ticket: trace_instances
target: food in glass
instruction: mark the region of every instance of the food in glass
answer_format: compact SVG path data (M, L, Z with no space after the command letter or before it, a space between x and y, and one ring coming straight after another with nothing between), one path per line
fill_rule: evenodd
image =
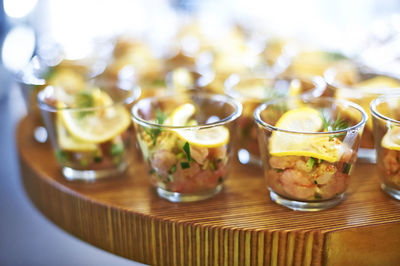
M84 89L87 85L88 80L97 74L92 66L87 64L85 61L61 59L54 65L50 65L38 56L34 56L27 66L17 74L17 81L21 88L28 112L36 127L34 134L35 139L40 142L45 142L47 139L47 134L45 131L40 111L37 105L37 94L47 86L60 87L68 94L72 94Z
M400 95L392 95L390 96L382 96L371 102L371 109L373 120L374 135L376 152L377 154L376 162L378 167L381 184L381 188L387 193L400 201Z
M360 151L359 157L367 161L375 162L374 142L372 122L372 119L369 107L371 101L381 95L400 93L400 80L396 79L396 78L379 74L367 73L360 72L357 80L350 84L342 82L339 80L335 79L336 71L332 70L326 73L326 79L329 84L331 84L335 91L335 98L348 100L359 104L368 114L369 119L366 124L363 136L360 145L361 150Z
M316 78L313 80L301 79L289 77L284 77L270 78L265 75L255 74L241 75L233 74L225 81L225 93L239 100L243 106L243 110L242 115L238 118L236 134L235 146L238 150L238 159L242 164L252 163L261 165L259 146L257 136L257 127L254 121L253 114L257 106L266 101L277 98L287 96L293 96L306 94L312 97L317 97L323 95L326 88L326 85L322 78Z
M124 90L117 87L101 88L88 86L77 91L70 92L62 87L48 86L38 94L38 103L55 152L56 158L62 169L63 175L69 180L83 180L90 181L105 177L114 176L121 173L126 169L130 159L131 153L133 130L129 111L129 107L138 96L138 92L134 89L130 90Z
M256 109L254 115L258 128L260 146L268 189L272 200L277 203L295 210L310 211L315 211L332 207L341 202L350 181L351 174L357 158L357 151L365 122L367 118L365 111L354 103L324 97L311 99L294 97L278 99L263 104Z
M331 51L326 51L314 49L302 49L293 57L287 70L287 72L298 77L310 77L319 76L323 77L325 72L329 69L334 69L338 71L338 79L340 76L341 82L352 83L357 79L357 67L355 63L349 58L339 52Z
M228 174L231 157L231 133L233 129L233 121L241 114L241 104L226 96L196 93L190 94L156 97L143 99L133 106L132 113L138 142L144 159L149 169L151 184L156 187L160 196L174 202L195 201L208 198L218 193L222 188L223 183Z

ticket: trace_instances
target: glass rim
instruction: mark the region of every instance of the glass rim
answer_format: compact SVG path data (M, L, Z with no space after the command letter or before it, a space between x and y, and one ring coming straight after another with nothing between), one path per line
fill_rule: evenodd
M400 126L400 121L394 119L386 116L380 113L377 109L377 105L387 101L387 99L392 98L400 99L400 93L398 94L386 95L382 95L372 101L371 100L370 107L371 113L374 117L379 118L383 120L393 122L391 123L399 124Z
M266 102L257 107L254 113L254 119L256 123L271 130L294 134L315 135L329 135L341 133L356 129L362 126L367 122L368 116L361 106L352 102L345 100L337 99L330 97L308 98L299 96L297 97L288 97L276 99ZM282 129L274 126L267 123L262 120L260 115L262 111L266 109L270 105L277 103L275 102L291 100L293 99L299 99L307 102L320 100L325 101L336 102L348 107L352 107L361 113L361 121L357 123L357 124L347 128L339 130L323 132L317 132L297 131Z
M87 107L69 107L67 106L63 107L59 107L46 103L44 99L45 99L45 89L42 90L38 93L37 98L37 102L40 109L43 110L50 112L66 111L77 112L82 112L102 110L105 109L120 105L130 104L139 98L141 93L141 89L137 86L133 86L128 90L123 90L126 91L131 91L132 95L123 98L123 100L118 101L114 102L111 104L103 106ZM102 90L101 87L100 90Z
M383 94L388 93L389 91L394 89L399 90L399 91L395 93L400 93L400 86L391 88L390 87L380 88L370 88L370 90L367 90L363 91L356 89L358 88L357 86L344 84L337 80L336 81L335 74L337 73L331 72L332 68L328 68L324 73L324 79L327 84L333 87L334 87L335 90L340 89L338 90L343 90L351 92L352 94L363 95L369 95L373 96L378 97ZM373 72L364 71L364 74L368 75L369 74L379 76L383 76L394 79L400 82L400 79L394 76L388 75L387 73Z
M131 116L134 122L140 125L148 127L153 127L169 129L181 129L194 130L210 128L218 126L224 125L235 120L241 115L242 111L242 104L238 101L231 97L226 95L209 93L201 92L196 92L192 93L188 93L184 95L180 95L175 93L159 96L150 97L139 100L132 108L131 112ZM216 100L230 104L234 109L232 113L226 117L217 121L211 123L189 126L181 126L163 125L143 119L138 114L139 107L144 104L166 99L177 97L182 97L186 95L193 96L199 96L205 98Z
M243 75L239 74L233 74L228 77L225 81L232 75L237 75L241 78L244 77L245 82L252 78L260 80L260 79L272 81L274 83L280 80L286 80L290 82L297 79L301 82L305 82L314 86L310 91L300 94L303 95L312 95L316 91L321 91L326 89L327 84L325 80L321 77L317 76L307 77L301 77L292 75L282 76L271 76L267 74L259 73L253 74L247 74ZM245 100L266 101L271 100L271 98L265 97L260 98L249 96L243 93L234 88L239 84L241 80L240 80L234 85L228 86L224 84L224 93L232 97L237 98L242 98ZM282 96L278 98L287 97L288 96Z

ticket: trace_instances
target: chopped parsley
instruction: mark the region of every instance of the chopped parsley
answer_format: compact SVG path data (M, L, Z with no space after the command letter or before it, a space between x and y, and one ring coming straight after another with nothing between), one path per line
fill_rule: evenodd
M190 149L190 144L187 142L185 142L184 146L183 144L183 149L186 154L187 159L190 163L191 159L192 161Z
M169 171L169 175L170 173L171 175L175 173L176 171L176 165L173 165Z
M190 168L190 163L188 162L181 162L180 164L182 169L185 169Z
M312 169L314 167L315 163L315 159L313 157L309 157L309 158L306 164L309 169Z

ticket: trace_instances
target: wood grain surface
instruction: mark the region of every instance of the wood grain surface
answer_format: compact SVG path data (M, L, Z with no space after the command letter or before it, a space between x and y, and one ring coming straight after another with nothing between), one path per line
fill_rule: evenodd
M211 199L192 203L172 203L158 197L154 189L150 186L146 170L142 162L137 158L123 177L100 180L94 183L70 182L64 179L53 155L50 144L37 144L31 136L32 124L29 118L25 118L20 122L16 135L23 183L27 193L35 206L49 219L66 231L89 243L108 251L133 260L153 265L400 265L400 202L381 192L375 164L358 164L354 172L349 190L344 201L335 208L319 212L296 212L273 203L269 198L261 169L234 164L230 175L222 192Z

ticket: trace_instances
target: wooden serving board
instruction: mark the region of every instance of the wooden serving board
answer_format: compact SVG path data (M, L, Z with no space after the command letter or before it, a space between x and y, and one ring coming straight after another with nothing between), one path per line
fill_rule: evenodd
M150 187L146 168L140 160L136 159L125 176L120 178L106 179L94 183L70 182L64 179L58 167L49 144L37 144L32 137L32 121L25 117L20 123L16 133L23 184L27 193L35 206L54 223L66 231L91 244L118 255L140 262L155 265L400 265L400 202L393 199L380 190L376 166L371 164L357 164L346 199L335 208L319 212L296 212L273 203L269 198L261 169L234 164L231 173L222 192L211 199L193 203L172 203L158 197L154 189Z

